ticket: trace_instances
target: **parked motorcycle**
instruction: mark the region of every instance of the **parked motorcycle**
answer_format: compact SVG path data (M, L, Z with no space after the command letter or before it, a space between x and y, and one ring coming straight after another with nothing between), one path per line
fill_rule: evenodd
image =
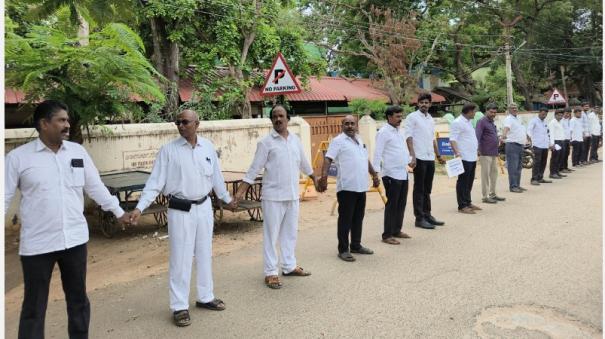
M531 145L530 146L529 144L524 146L522 156L522 167L528 169L532 168L534 163L534 154ZM504 144L501 144L498 149L498 154L499 156L502 161L506 161L505 152L505 148Z

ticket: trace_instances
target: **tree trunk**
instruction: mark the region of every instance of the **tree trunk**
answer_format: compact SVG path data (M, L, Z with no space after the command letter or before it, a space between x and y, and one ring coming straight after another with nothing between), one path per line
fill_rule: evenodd
M167 79L167 83L161 83L161 86L166 96L166 102L163 108L164 118L170 120L177 112L179 105L179 95L178 91L179 77L179 48L178 43L168 40L168 33L164 19L160 17L154 17L150 19L150 23L152 34L153 53L151 57L153 63L157 70Z
M89 27L89 23L84 19L80 13L78 13L78 30L77 34L79 41L80 46L87 46L89 43L89 33L90 35Z
M82 127L81 120L78 114L72 114L72 112L70 112L70 122L69 141L75 142L81 144L83 143Z
M525 99L524 109L529 111L533 109L533 89L531 85L529 85L525 78L517 60L513 59L511 63L512 72L513 72L515 79L516 86L520 89Z

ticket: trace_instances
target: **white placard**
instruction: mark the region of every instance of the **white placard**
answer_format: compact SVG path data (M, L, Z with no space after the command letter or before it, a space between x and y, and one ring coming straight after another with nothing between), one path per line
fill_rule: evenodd
M462 161L462 159L458 157L455 158L447 161L445 166L447 171L448 177L454 177L464 173L464 169Z
M555 143L554 147L556 151L560 151L562 148L560 145L556 144Z

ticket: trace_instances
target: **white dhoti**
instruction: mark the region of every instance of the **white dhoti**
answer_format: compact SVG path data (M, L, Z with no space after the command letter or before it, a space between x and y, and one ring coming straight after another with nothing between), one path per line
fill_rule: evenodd
M281 265L283 272L288 273L292 271L297 267L296 262L295 251L297 238L299 207L299 200L277 201L262 200L264 236L264 272L265 276L278 275L278 265L277 244L279 240Z
M192 262L195 255L196 267L196 273L197 300L205 303L213 300L212 257L213 215L211 201L209 197L202 205L193 204L190 211L186 212L168 208L168 230L170 242L169 279L170 310L174 311L189 309L189 297Z

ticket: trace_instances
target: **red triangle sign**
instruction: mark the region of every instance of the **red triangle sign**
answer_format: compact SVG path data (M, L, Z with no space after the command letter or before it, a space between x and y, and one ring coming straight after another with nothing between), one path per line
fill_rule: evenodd
M263 86L261 90L261 95L279 95L293 93L300 93L302 90L295 77L288 66L281 52L278 52L278 54L274 61L270 71L267 75Z
M551 96L547 102L547 104L562 104L566 103L566 100L565 99L555 87Z

